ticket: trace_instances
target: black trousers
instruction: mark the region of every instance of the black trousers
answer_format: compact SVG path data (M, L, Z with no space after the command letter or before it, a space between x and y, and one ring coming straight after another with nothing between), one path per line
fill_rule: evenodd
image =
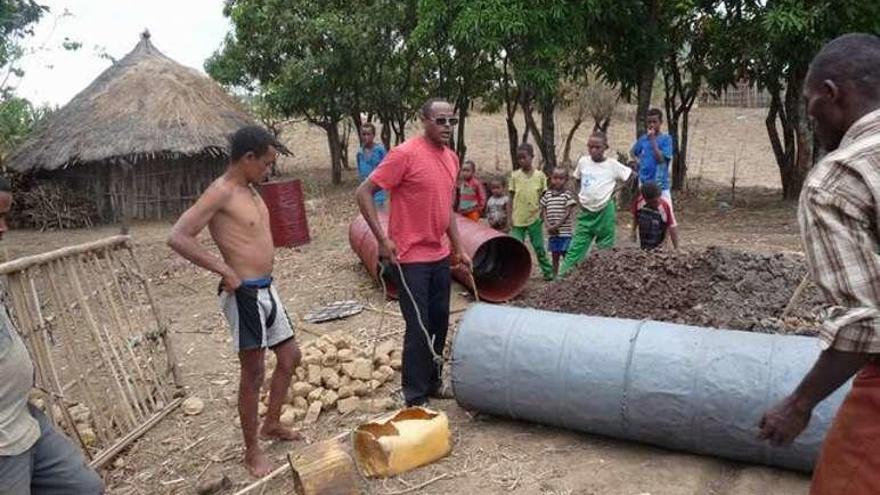
M448 331L450 291L451 285L449 259L428 263L402 263L401 266L406 283L412 293L412 300L405 289L396 266L386 267L387 271L398 288L400 308L406 324L404 339L402 362L402 389L407 406L424 404L429 396L436 392L440 385L441 364L433 361L428 342L420 325L416 311L416 306L429 333L433 338L434 353L443 356Z

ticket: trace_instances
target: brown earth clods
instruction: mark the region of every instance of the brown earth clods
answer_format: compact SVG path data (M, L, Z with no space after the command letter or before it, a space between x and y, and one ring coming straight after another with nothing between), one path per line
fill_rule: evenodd
M782 312L806 273L804 258L780 254L766 255L716 247L703 250L684 252L648 252L633 248L614 249L595 252L567 277L529 295L521 301L525 305L541 309L591 315L655 320L702 326L750 331L815 335L818 327L817 310L822 306L822 299L814 285L808 284L785 321L781 319Z

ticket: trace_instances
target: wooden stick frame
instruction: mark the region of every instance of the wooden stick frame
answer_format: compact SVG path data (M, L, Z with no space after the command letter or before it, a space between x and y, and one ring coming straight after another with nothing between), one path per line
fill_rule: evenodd
M78 443L96 468L101 467L182 403L180 374L167 324L160 313L129 236L120 235L22 258L0 264L0 276L5 276L3 300L34 362L37 388L46 392L47 416L60 424ZM82 434L88 428L95 434L93 438Z

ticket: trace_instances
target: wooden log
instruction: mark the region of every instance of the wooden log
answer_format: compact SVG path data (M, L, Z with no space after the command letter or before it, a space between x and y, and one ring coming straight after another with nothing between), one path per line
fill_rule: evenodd
M114 445L102 451L90 462L90 466L95 469L101 468L132 443L156 425L166 416L183 402L184 398L180 397L170 403L162 410L156 413L145 422L141 424L126 435L118 440Z
M359 487L359 478L352 458L346 451L341 441L337 439L333 439L313 444L297 452L288 453L288 458L294 483L294 492L298 495L356 495L360 492Z
M128 236L117 235L112 237L78 245L66 247L48 252L16 259L12 261L0 264L0 275L8 275L17 272L23 271L33 266L45 264L52 261L94 251L99 251L125 245L130 245L131 238Z

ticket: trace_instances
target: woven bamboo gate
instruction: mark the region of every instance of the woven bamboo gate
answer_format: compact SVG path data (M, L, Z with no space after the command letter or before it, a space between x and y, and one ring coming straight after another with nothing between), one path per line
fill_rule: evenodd
M0 275L6 276L6 304L30 353L36 369L36 387L44 392L48 415L79 443L95 468L102 466L181 403L179 373L168 331L128 236L117 236L14 260L0 265Z

